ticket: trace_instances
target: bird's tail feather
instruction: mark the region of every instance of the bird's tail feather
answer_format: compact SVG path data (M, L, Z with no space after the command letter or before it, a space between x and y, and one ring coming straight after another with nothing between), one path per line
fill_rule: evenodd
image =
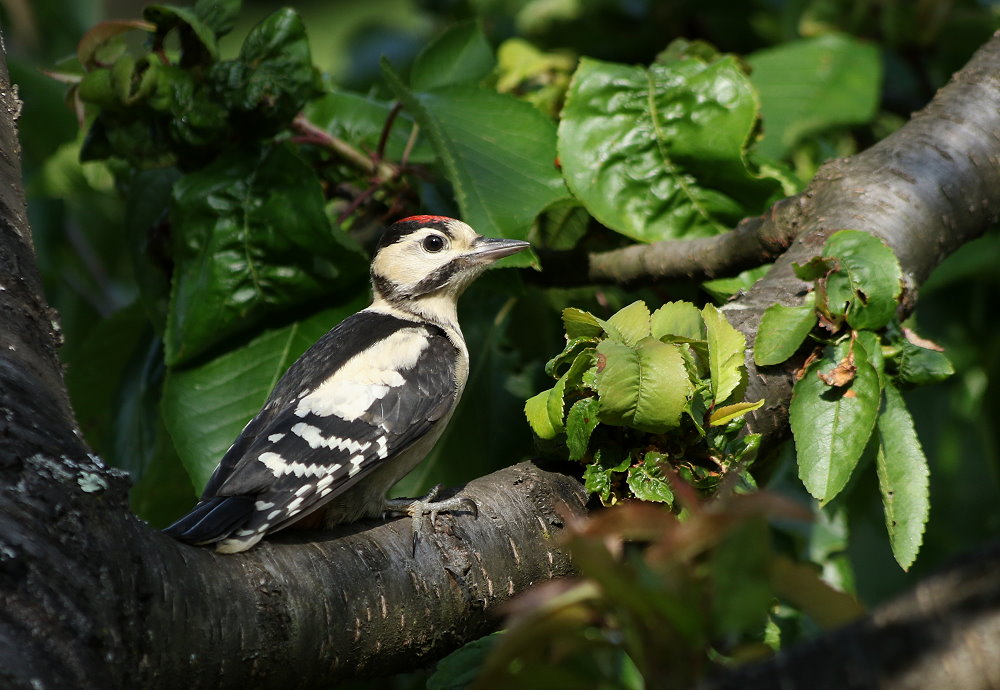
M254 499L249 496L218 496L200 502L186 515L165 529L164 533L181 541L196 544L206 544L216 542L227 537L241 525L254 512Z

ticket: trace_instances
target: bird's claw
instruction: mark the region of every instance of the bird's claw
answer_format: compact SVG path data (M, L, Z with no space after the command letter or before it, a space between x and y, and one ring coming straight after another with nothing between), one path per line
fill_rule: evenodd
M466 511L471 513L474 519L478 518L479 513L477 504L470 498L462 496L457 496L440 501L436 500L442 489L442 485L436 485L423 498L415 499L393 499L386 502L386 512L408 515L413 519L413 552L414 556L420 538L426 530L424 516L428 514L432 532L436 527L436 519L438 514L442 512L453 512Z

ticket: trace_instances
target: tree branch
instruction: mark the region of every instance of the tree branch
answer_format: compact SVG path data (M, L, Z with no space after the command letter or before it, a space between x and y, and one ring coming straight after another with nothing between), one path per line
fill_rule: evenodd
M717 236L682 240L671 240L635 245L609 251L595 252L542 250L538 254L545 271L533 278L538 282L545 285L571 286L596 283L632 285L667 280L703 281L732 275L773 261L788 248L800 231L801 217L797 209L801 202L800 196L780 200L761 216L744 219L733 230Z

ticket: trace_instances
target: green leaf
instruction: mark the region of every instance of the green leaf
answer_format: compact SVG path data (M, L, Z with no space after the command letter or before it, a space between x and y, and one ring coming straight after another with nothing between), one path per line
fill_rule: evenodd
M336 89L306 104L303 113L308 120L328 133L364 150L376 151L387 118L392 108L392 103ZM407 145L414 125L412 117L406 113L399 113L390 131L385 148L385 157L391 160L400 160ZM434 154L426 137L419 137L409 154L408 161L414 163L431 163L434 159Z
M467 643L438 662L432 675L427 679L426 690L463 690L472 686L479 675L485 660L500 638L507 631L498 631Z
M556 384L550 391L546 404L547 410L552 428L558 433L562 433L565 429L564 418L564 395L569 371L558 380Z
M893 555L903 570L908 570L917 557L929 515L930 508L928 464L915 430L912 418L898 389L890 383L885 387L885 403L878 420L879 449L875 460L885 514L885 520Z
M587 466L584 473L585 490L589 493L597 493L604 504L610 499L613 476L615 472L623 472L630 466L630 459L627 455L616 463L607 449L599 448L595 453L595 461Z
M571 366L580 355L589 349L592 350L596 345L596 339L587 337L569 338L563 352L554 357L546 363L545 370L546 375L558 378L562 375L561 368L567 364Z
M689 302L674 301L666 303L656 310L650 318L652 336L661 339L665 336L675 336L691 340L705 340L705 324L700 311L696 306Z
M734 391L740 387L745 378L745 357L746 341L744 335L730 325L723 314L715 306L708 304L701 311L705 323L709 354L709 364L713 397L715 404L725 403Z
M210 26L206 24L194 9L167 5L151 5L144 8L143 13L144 19L156 25L156 34L161 37L176 28L180 36L183 65L202 64L218 59L219 54L216 33Z
M573 77L559 124L559 157L567 184L595 218L606 226L633 239L648 242L671 238L712 235L739 220L742 216L759 210L770 195L781 189L777 181L760 179L748 168L744 150L757 122L757 97L735 58L730 56L711 63L688 59L643 68L583 58Z
M260 155L235 150L195 173L188 174L175 183L171 211L175 268L165 340L167 363L172 366L189 359L226 338L253 329L267 317L319 297L360 288L366 272L366 262L344 234L332 229L325 214L323 192L312 168L300 158L289 143L267 148Z
M710 417L710 426L723 426L736 419L740 418L746 414L763 406L765 400L762 399L756 402L745 402L737 403L716 408L712 413Z
M921 347L905 341L901 346L898 362L898 379L902 383L918 386L940 382L954 374L954 368L948 357L942 352Z
M216 36L220 37L230 32L236 23L242 4L242 0L198 0L194 7L194 13L201 19L204 24L213 30Z
M818 320L815 307L810 304L793 307L788 307L775 303L765 310L760 323L754 345L754 361L759 366L779 364L792 356L815 326Z
M452 86L425 92L414 92L407 88L388 63L383 61L383 74L390 87L428 136L443 166L447 179L452 185L464 220L481 233L525 240L536 216L557 201L569 195L556 169L555 132L552 122L528 104L513 97L475 86ZM513 258L509 265L528 265L535 260L528 252Z
M854 230L841 230L828 238L824 246L824 256L838 258L842 271L831 275L827 283L831 311L842 298L834 297L833 284L839 286L838 294L843 294L839 284L834 282L834 278L840 275L846 275L849 282L850 302L846 312L847 322L855 329L865 329L876 330L883 327L894 317L902 287L902 270L894 253L881 239L865 232Z
M649 452L645 454L641 465L629 467L626 482L634 496L640 500L665 503L669 506L673 504L674 494L668 480L664 477L661 464L667 460L661 453Z
M633 346L650 335L650 315L645 303L640 300L632 303L618 311L605 322L604 327L609 337L623 344Z
M225 108L239 115L241 129L259 129L262 134L269 134L287 126L306 103L321 94L319 74L312 62L310 48L304 24L298 14L290 8L283 8L268 16L250 31L242 45L238 59L219 62L212 67L209 77L214 86L214 93Z
M590 437L599 422L600 400L594 397L588 397L577 401L571 407L566 419L566 432L567 436L566 443L569 450L569 459L573 461L579 460L586 455Z
M602 321L590 313L574 307L570 307L563 310L562 314L562 318L565 330L569 339L584 338L598 338L604 335L604 327Z
M548 409L548 401L553 389L548 389L533 396L526 401L524 408L525 416L532 430L540 439L552 439L558 436L559 432L552 423Z
M837 125L854 125L869 122L875 115L880 93L881 63L877 46L869 42L838 34L825 34L818 37L787 43L750 54L746 59L752 69L750 78L760 95L764 135L756 150L769 158L782 158L806 135Z
M601 420L610 424L630 426L642 430L658 433L677 426L691 390L691 385L678 346L663 343L651 337L647 337L632 348L607 339L598 345L597 388L601 405Z
M193 368L169 371L165 382L162 403L162 414L178 453L194 484L200 491L224 454L245 425L260 409L274 385L289 366L310 346L335 324L364 306L365 300L356 297L352 302L320 313L284 328L267 331L244 346Z
M792 267L795 274L798 278L804 281L814 281L826 276L831 272L837 269L839 265L836 261L821 257L814 257L802 265L793 262Z
M424 91L465 82L478 82L491 73L496 64L493 52L477 21L465 21L451 27L428 44L415 60L410 75L411 88L416 91Z
M834 348L827 347L823 357L809 366L803 376L794 386L789 415L796 448L800 479L811 494L825 504L833 499L845 486L864 450L876 422L881 395L877 373L871 365L863 348L855 347L853 351L854 375L848 386L832 387L818 377L839 365L848 356L849 340Z

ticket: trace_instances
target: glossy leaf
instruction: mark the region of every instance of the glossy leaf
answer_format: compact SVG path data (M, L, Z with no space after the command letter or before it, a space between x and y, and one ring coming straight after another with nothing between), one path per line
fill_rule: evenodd
M306 349L340 321L364 306L366 299L357 298L339 308L324 311L305 320L280 329L266 331L241 347L194 368L168 371L162 401L162 414L178 453L194 484L200 491L223 455L249 420L255 415L282 374Z
M308 100L320 95L318 72L312 64L310 47L304 25L299 15L291 8L283 8L269 15L249 32L242 45L238 59L219 62L213 66L210 77L214 83L216 96L224 107L238 116L243 129L260 129L264 132L270 133L287 126Z
M916 386L927 385L940 382L954 374L954 367L945 353L925 348L906 342L902 344L898 362L898 374L900 382Z
M589 493L596 493L601 498L602 502L607 503L611 497L612 481L615 472L624 472L630 466L630 458L626 456L615 461L610 452L605 449L598 449L595 453L595 460L585 468L583 477L585 485L585 490Z
M268 148L259 156L234 151L199 171L185 176L175 183L171 210L175 268L165 341L167 364L175 365L201 353L231 335L249 331L270 315L345 288L360 289L367 263L342 234L332 229L325 214L323 192L313 171L287 144Z
M765 310L760 323L754 345L754 361L759 366L767 366L781 363L791 357L816 325L818 320L815 307L810 304L792 307L775 304Z
M903 570L908 570L917 557L930 512L929 479L928 463L915 430L913 420L898 389L890 383L885 389L885 404L878 420L879 449L875 460L885 515L885 520L893 555Z
M843 301L843 297L836 299L832 288L835 278L846 275L847 285L842 287L837 283L840 290L850 289L850 301L846 313L847 322L855 329L866 329L875 330L883 327L894 317L902 288L902 272L898 260L892 250L880 239L868 233L855 230L841 230L830 237L824 245L824 256L837 258L842 270L830 276L827 283L830 296L831 311L835 302Z
M809 492L823 503L829 502L844 488L865 448L876 422L881 395L877 373L871 365L863 348L855 346L853 353L854 377L848 386L830 387L818 376L839 366L848 355L848 343L843 343L836 348L827 348L822 358L811 364L794 387L789 416L795 443L800 478Z
M669 482L664 476L660 463L665 461L665 457L658 453L652 452L644 454L643 464L629 467L626 482L635 497L641 500L664 503L672 506L674 499L674 494Z
M757 120L757 101L751 85L732 56L708 63L693 58L642 68L582 58L570 86L559 128L559 157L567 184L595 218L608 227L634 239L648 242L664 239L715 234L762 204L779 186L775 181L758 179L748 168L743 154Z
M598 346L597 388L601 402L601 420L610 424L631 426L645 431L662 432L677 426L691 390L691 385L678 347L648 337L632 348L610 340L602 341Z
M464 220L481 233L525 240L532 223L540 212L569 195L555 167L555 129L551 121L528 104L513 97L475 86L453 86L418 93L406 87L387 62L383 62L383 74L395 94L427 135L453 188ZM528 251L511 258L509 265L529 265L535 260Z
M477 82L491 73L496 64L492 49L477 22L468 21L455 24L435 39L417 56L410 73L410 85L416 91L422 91L469 82Z
M874 118L880 93L881 63L877 45L848 36L828 33L817 37L787 43L750 54L746 59L752 69L750 78L760 95L764 137L755 149L762 154L772 158L782 158L804 136L835 125L852 125L865 123Z

